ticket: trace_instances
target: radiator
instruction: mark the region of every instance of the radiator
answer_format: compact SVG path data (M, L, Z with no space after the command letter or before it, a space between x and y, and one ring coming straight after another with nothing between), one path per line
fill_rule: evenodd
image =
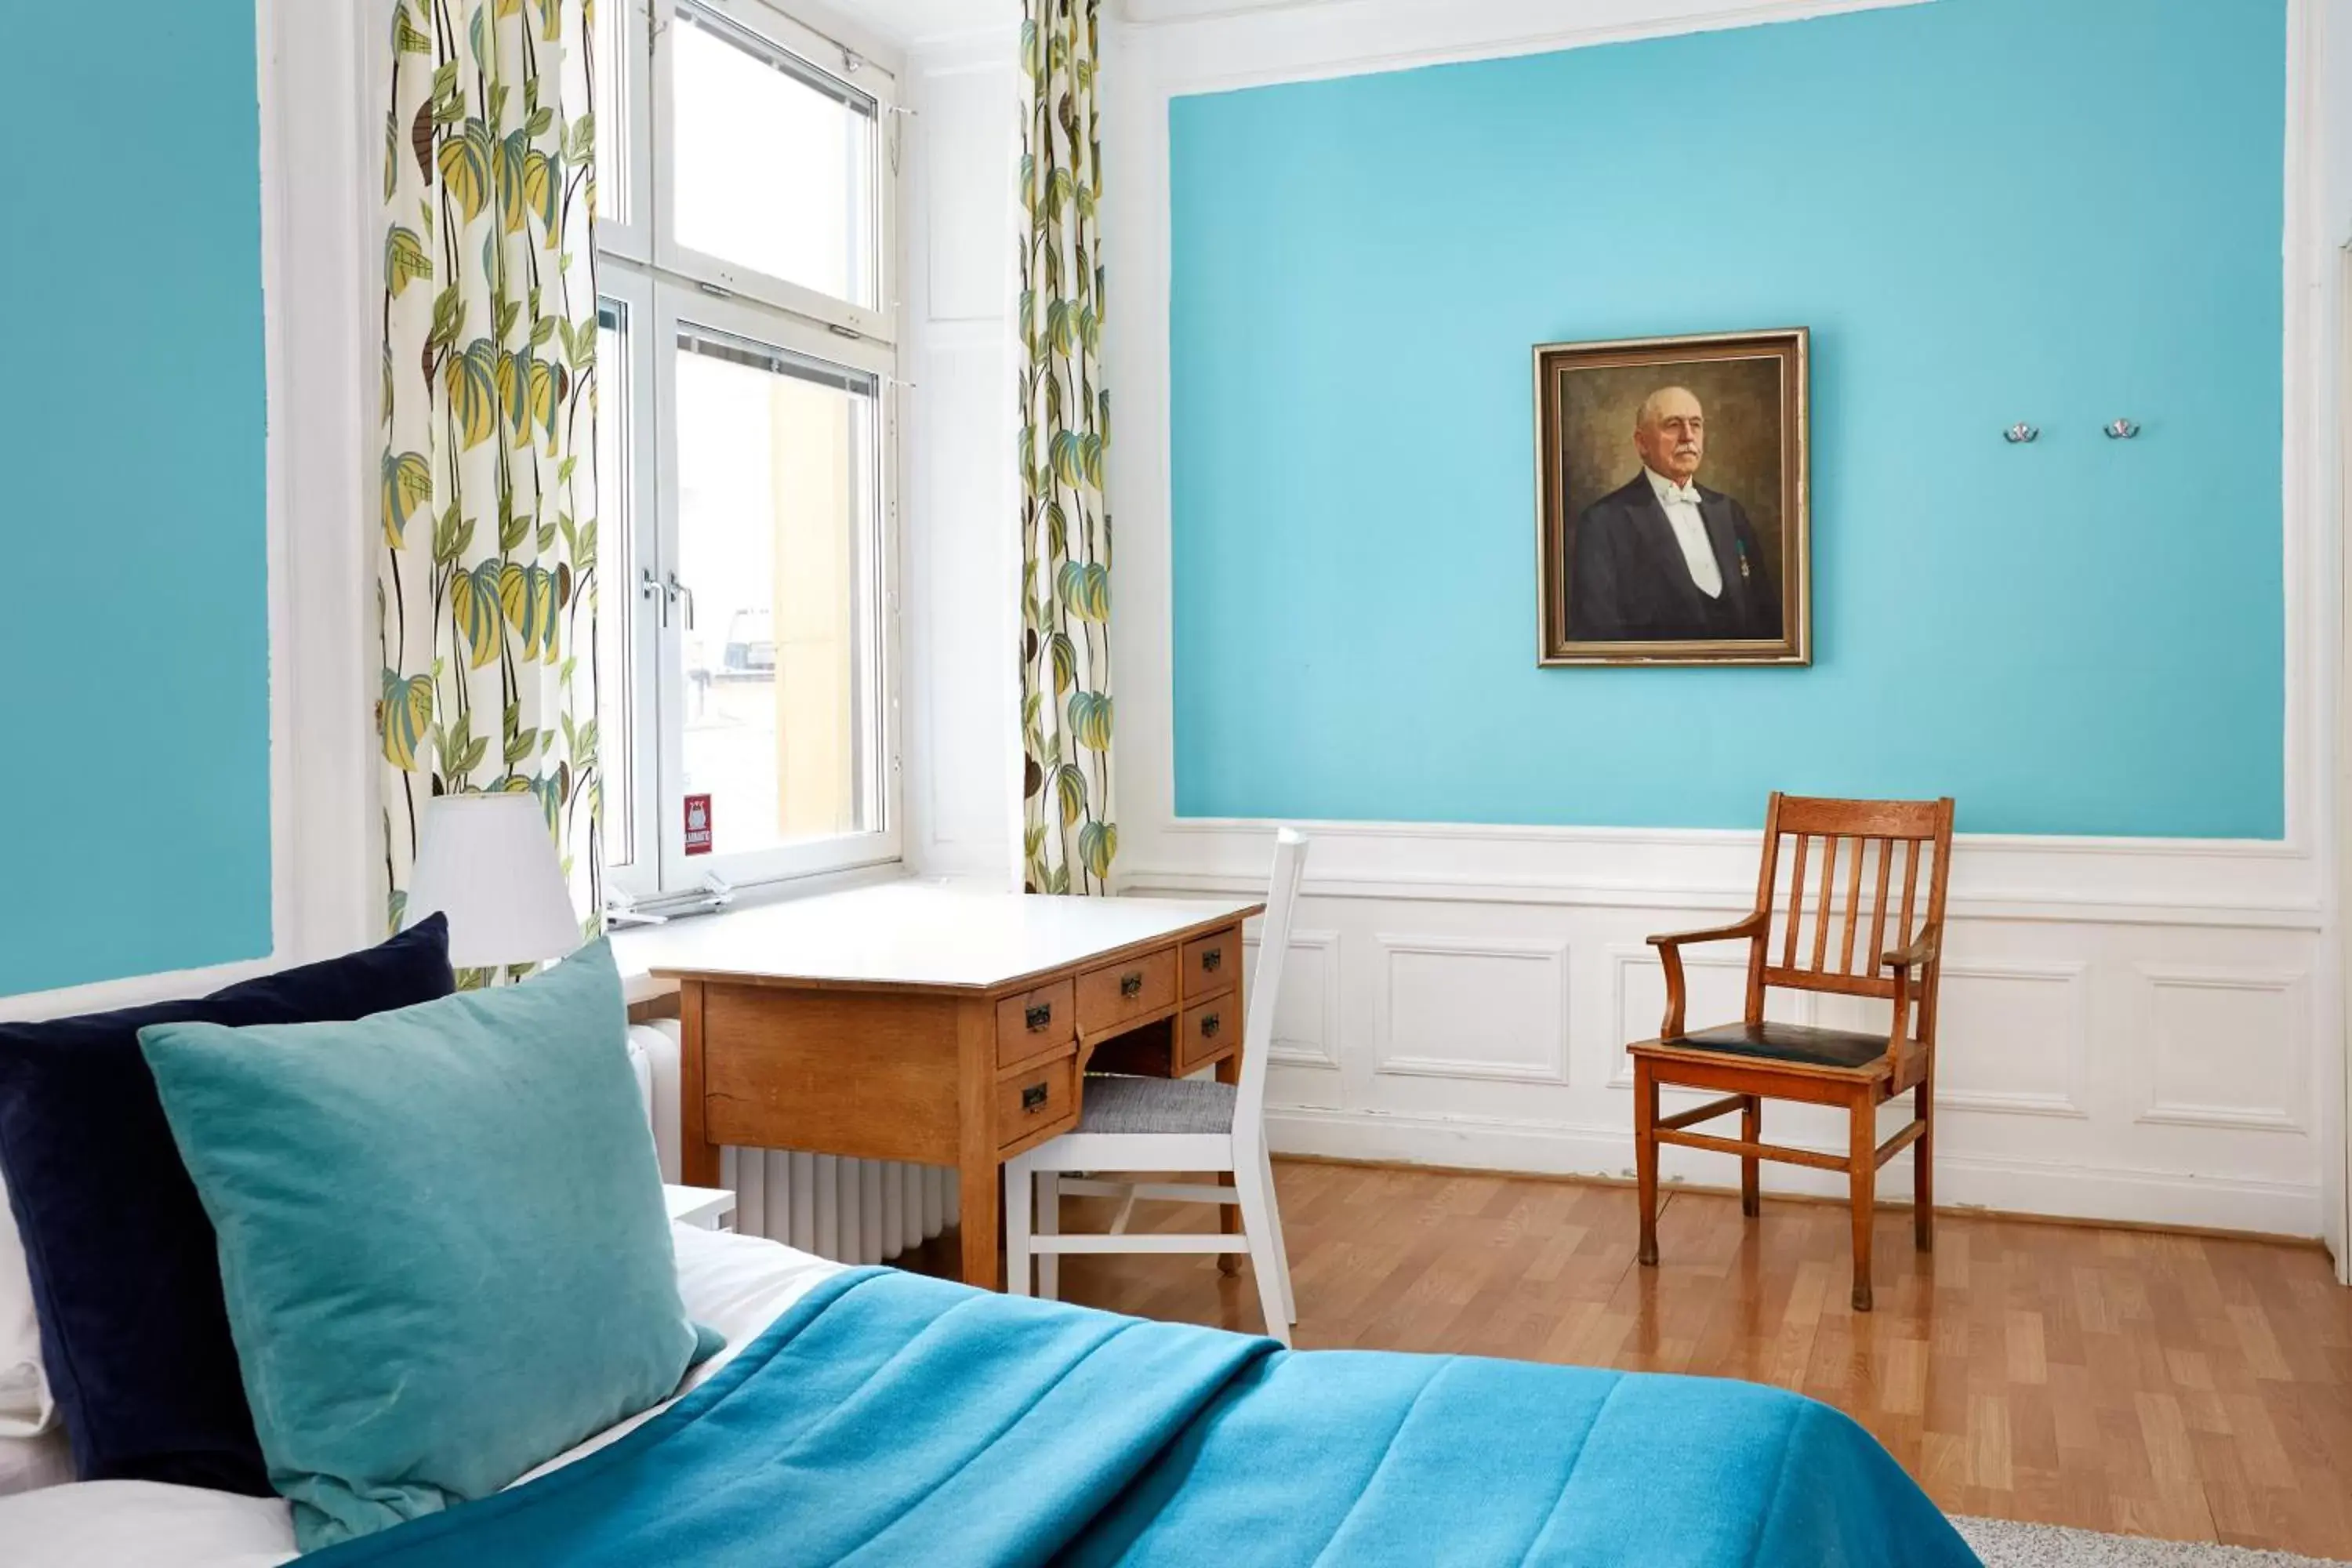
M833 1260L856 1265L882 1262L938 1236L957 1215L959 1183L953 1169L802 1152L728 1148L722 1151L720 1184L737 1194L736 1230L761 1236ZM665 1180L679 1180L677 1025L666 1021L630 1028L630 1047Z
M721 1154L721 1184L737 1194L736 1230L762 1236L824 1258L853 1265L880 1263L936 1237L957 1215L958 1174L949 1168L803 1152L726 1148Z

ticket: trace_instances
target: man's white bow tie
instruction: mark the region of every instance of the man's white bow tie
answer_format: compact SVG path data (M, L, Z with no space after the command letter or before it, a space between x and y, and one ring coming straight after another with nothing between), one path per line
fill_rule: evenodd
M1685 486L1670 488L1665 493L1665 500L1672 502L1680 502L1696 507L1701 505L1701 498L1695 487Z

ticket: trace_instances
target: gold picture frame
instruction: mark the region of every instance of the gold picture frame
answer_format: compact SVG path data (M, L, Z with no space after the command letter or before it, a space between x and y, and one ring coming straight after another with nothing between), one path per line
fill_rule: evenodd
M1537 345L1533 353L1537 420L1538 665L1810 665L1809 329L1801 328Z

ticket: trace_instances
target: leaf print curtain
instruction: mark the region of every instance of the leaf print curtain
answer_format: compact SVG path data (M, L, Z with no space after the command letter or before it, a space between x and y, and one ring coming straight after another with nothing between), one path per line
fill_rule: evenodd
M381 500L377 582L382 674L379 709L389 922L400 922L423 800L450 792L526 791L539 796L590 931L601 923L601 799L595 718L594 358L599 330L591 269L593 127L589 89L594 0L389 0L392 61L384 132Z
M1024 755L1024 883L1028 892L1106 894L1118 839L1112 807L1111 746L1113 707L1109 671L1110 527L1103 499L1103 458L1109 434L1109 400L1097 367L1104 306L1097 207L1102 187L1097 119L1097 0L1025 0L1021 59L1027 89L1019 177L1028 227L1020 249L1019 321L1026 355L1021 370L1023 519L1022 729Z

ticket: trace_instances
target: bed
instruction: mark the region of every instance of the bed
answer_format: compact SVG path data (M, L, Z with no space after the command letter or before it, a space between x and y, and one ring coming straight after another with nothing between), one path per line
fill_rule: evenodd
M46 1568L264 1568L296 1556L289 1507L280 1500L131 1480L47 1486L18 1496L0 1496L0 1565ZM755 1237L681 1226L674 1227L681 1290L696 1318L727 1335L728 1346L688 1375L678 1394L681 1400L752 1343L766 1327L818 1283L841 1271L841 1266ZM57 1433L44 1438L0 1440L0 1471L5 1471L13 1444L22 1463L49 1476L70 1476L71 1463ZM621 1438L669 1406L664 1405L617 1426L530 1472L518 1486L556 1470Z
M1457 1358L1350 1352L1285 1352L1263 1339L999 1296L886 1269L847 1269L761 1239L678 1228L681 1289L694 1316L728 1334L729 1349L693 1373L678 1397L549 1462L499 1495L311 1555L318 1568L436 1568L472 1563L1513 1563L1958 1566L1976 1562L1927 1499L1869 1436L1827 1406L1753 1384ZM132 1481L54 1486L0 1502L0 1561L80 1568L135 1563L171 1568L266 1568L295 1554L284 1503Z

